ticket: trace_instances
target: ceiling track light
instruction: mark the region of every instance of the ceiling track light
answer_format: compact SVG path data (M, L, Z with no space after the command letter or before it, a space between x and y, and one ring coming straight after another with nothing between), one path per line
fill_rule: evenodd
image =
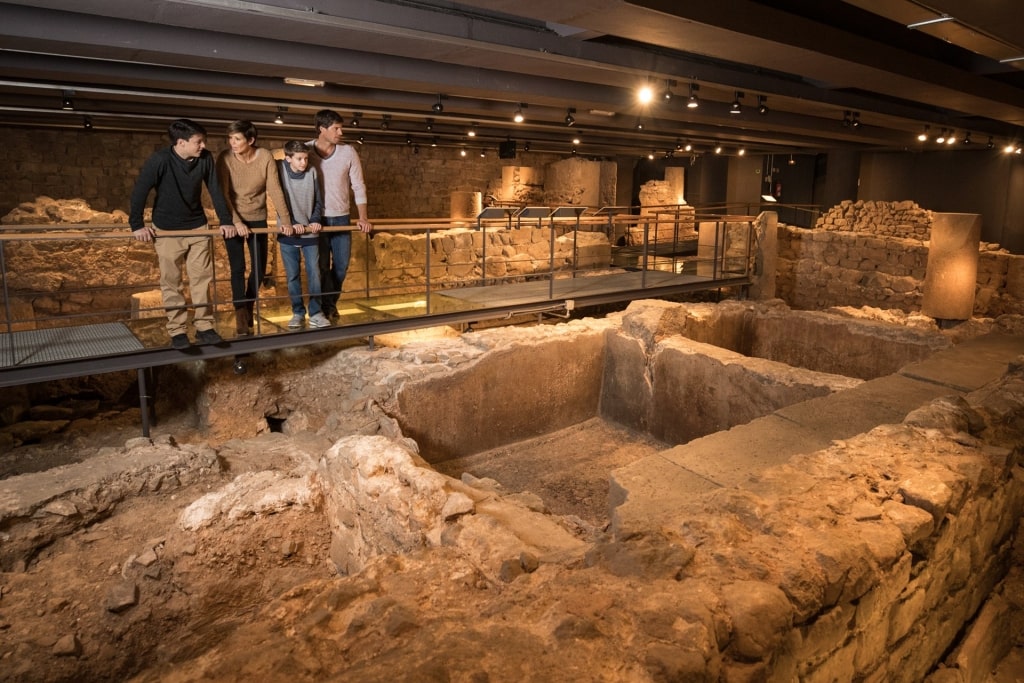
M636 130L643 130L644 126L644 124L642 120L637 122L635 126Z
M990 150L994 148L994 141L993 137L990 136L986 145L986 148Z
M73 99L74 91L70 90L62 90L62 99L61 108L64 110L74 110L74 106Z
M929 137L930 126L925 124L923 130L917 137L918 141L922 142L926 142Z
M965 135L964 140L963 138L962 144L966 145L970 145L973 142L971 138L972 134L969 130Z
M722 146L716 141L714 144L714 153L719 155L722 151Z
M946 139L946 144L951 145L955 143L957 139L956 137L955 130L951 129Z
M576 120L574 116L576 109L572 107L568 108L564 121L566 125L571 127L575 124Z
M436 113L441 113L444 111L444 107L442 103L442 95L438 94L436 102L431 106L432 110Z
M649 84L642 85L637 92L637 100L642 105L647 105L653 100L654 96L653 90Z
M757 108L758 114L762 115L766 115L769 111L766 103L767 97L763 95L757 95Z
M742 113L742 106L740 101L744 94L743 92L739 91L735 91L734 95L734 99L731 105L729 112L730 114L737 115Z
M276 115L273 122L277 125L282 125L285 123L283 114L287 111L287 107L279 106Z
M792 166L796 165L796 162L793 153L789 155L788 165Z
M946 137L946 128L942 128L939 135L936 139L935 142L939 144L944 144Z
M434 120L433 118L427 118L425 121L425 129L428 133L429 132L433 130Z
M843 111L842 127L850 127L852 123L852 112L848 110Z
M360 135L359 137L358 135L357 141L360 145L364 144L365 140L365 136L364 135Z
M693 149L693 144L689 142L688 141L684 147L685 152L691 152Z
M694 110L699 107L699 99L696 93L699 91L699 85L692 82L689 85L689 94L686 107Z
M662 95L662 99L667 102L671 101L673 97L672 87L676 86L676 81L669 79L671 80L666 80L666 86L664 91Z
M477 134L476 129L476 125L477 125L474 121L470 126L467 131L466 135L469 137L475 137Z
M381 129L386 130L390 128L391 115L387 114L382 115L382 120L380 126Z
M525 141L523 147L523 151L525 152L529 152L530 150L530 141Z
M852 113L851 123L850 125L855 129L860 128L861 124L859 117L861 115L856 111Z
M91 117L84 115L82 125L83 125L83 129L87 130L91 130L93 127L93 123Z
M513 121L517 123L522 123L525 119L525 117L522 110L528 105L520 103L514 113L513 117Z
M353 117L350 123L350 127L359 127L362 114L361 112L354 112Z

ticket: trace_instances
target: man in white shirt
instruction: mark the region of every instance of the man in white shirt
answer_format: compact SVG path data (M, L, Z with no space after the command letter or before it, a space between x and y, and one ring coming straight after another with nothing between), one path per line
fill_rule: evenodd
M322 308L325 316L337 318L337 302L341 293L351 254L351 231L329 230L331 226L351 226L350 207L352 197L357 208L358 218L356 224L360 232L369 233L373 228L367 217L367 194L361 164L355 149L350 145L343 143L342 117L336 112L328 108L315 113L314 122L318 137L306 143L311 152L308 159L317 170L323 186L324 208L322 223L320 257L322 277Z

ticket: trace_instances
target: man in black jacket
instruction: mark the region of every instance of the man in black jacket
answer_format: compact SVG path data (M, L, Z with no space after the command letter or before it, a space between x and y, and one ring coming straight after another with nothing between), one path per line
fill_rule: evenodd
M194 322L197 342L214 345L223 341L214 328L213 310L210 303L209 289L213 276L212 246L210 236L193 232L207 229L207 220L202 204L202 188L205 183L221 224L221 231L226 238L234 235L232 216L219 187L213 155L206 149L206 131L201 125L187 119L180 119L171 123L167 131L172 145L156 152L144 163L131 195L129 221L135 239L144 242L154 242L159 264L162 301L168 316L167 327L174 349L188 349L191 345L187 332L187 303L184 297L181 264L185 264L194 311ZM144 226L143 213L150 191L155 189L151 226Z

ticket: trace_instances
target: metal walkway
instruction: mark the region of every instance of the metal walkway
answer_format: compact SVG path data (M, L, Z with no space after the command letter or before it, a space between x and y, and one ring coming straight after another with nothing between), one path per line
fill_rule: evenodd
M195 346L183 352L163 346L147 346L141 339L153 336L153 329L163 330L163 318L151 318L141 322L108 323L6 333L0 333L0 387L127 370L138 370L196 359L215 359L305 345L342 341L426 327L476 322L516 314L560 311L645 298L655 298L697 291L749 285L751 280L744 274L716 278L656 271L641 271L570 277L562 279L450 289L437 292L385 296L366 299L344 299L339 302L340 319L336 327L290 331L285 326L291 310L278 308L259 312L255 335L230 338L234 317L218 316L217 327L226 341L217 345Z

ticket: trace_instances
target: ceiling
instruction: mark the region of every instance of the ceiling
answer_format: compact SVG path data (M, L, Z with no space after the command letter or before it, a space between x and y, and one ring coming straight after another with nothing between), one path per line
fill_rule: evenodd
M586 156L679 155L688 142L698 155L721 143L727 152L813 154L826 150L935 149L934 136L944 129L956 132L956 149L1001 146L1024 138L1024 61L1005 61L1024 56L1024 15L1010 1L946 0L809 0L686 2L675 0L473 0L466 2L382 0L267 0L17 0L0 3L0 125L162 131L170 119L185 116L203 122L214 136L231 120L246 118L274 137L310 137L313 111L330 106L360 125L345 132L370 144L431 145L495 152L503 140L538 151L577 152ZM638 104L635 93L644 83L654 88L654 102ZM285 84L285 77L324 82L322 88ZM685 107L692 86L701 103L695 110ZM922 144L915 137L928 125L932 139ZM912 29L906 25L937 18L947 20ZM511 121L516 108L526 117L521 124ZM740 101L740 114L729 113L733 100ZM67 96L73 109L61 108Z

